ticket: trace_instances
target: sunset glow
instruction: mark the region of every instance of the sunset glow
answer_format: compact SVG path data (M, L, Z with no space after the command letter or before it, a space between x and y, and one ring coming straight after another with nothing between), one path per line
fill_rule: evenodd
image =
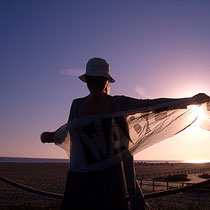
M210 163L210 160L187 160L183 162L188 163L199 163L197 164L202 163Z
M2 28L0 39L0 47L1 58L0 67L1 71L0 86L1 91L0 136L0 157L62 158L66 158L66 154L63 149L53 144L43 144L40 140L41 133L47 131L54 131L67 122L71 105L74 99L87 96L89 92L85 83L77 77L85 73L86 64L89 59L95 57L103 57L110 65L110 74L117 82L110 85L110 95L123 95L139 99L176 98L189 98L199 93L210 95L209 74L210 58L209 60L210 32L209 22L210 18L210 1L199 1L195 0L187 1L146 0L138 1L58 1L54 0L38 1L18 0L20 1L0 1L0 21ZM210 118L206 113L206 106L194 106L188 113L194 123L181 132L136 154L134 159L145 160L191 160L195 162L210 160L210 132L204 129L204 123Z

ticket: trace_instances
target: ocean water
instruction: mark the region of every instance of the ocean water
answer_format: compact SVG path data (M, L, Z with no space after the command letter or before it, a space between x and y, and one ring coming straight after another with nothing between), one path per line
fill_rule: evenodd
M31 158L15 157L0 157L0 162L8 162L6 163L13 162L30 163L67 163L70 161L67 159L58 159L42 158ZM182 163L185 161L179 160L135 160L136 163Z
M0 157L0 162L7 162L5 163L13 162L28 163L67 163L70 161L67 159L58 159L42 158L31 158L15 157Z
M151 163L155 164L162 163L185 163L185 161L181 160L136 160L133 162L138 163Z

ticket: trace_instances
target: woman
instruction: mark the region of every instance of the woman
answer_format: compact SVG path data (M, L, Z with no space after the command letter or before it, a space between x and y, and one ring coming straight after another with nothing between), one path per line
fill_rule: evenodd
M133 160L132 156L107 166L100 166L100 161L107 159L112 152L116 152L112 146L107 132L110 124L109 122L99 121L97 129L91 125L85 129L80 128L70 130L71 141L70 162L64 196L62 203L61 209L76 209L80 210L88 208L94 210L136 210L145 209L145 203L140 189L136 181ZM78 78L87 83L90 94L83 98L75 99L72 104L68 122L72 122L72 120L81 118L85 116L92 116L134 109L141 107L146 107L180 99L165 99L141 100L123 96L112 96L108 95L109 91L109 84L116 81L109 75L109 65L104 59L98 58L94 58L89 60L86 66L86 73ZM194 104L207 101L210 98L204 94L199 94L189 99L189 104ZM41 135L42 142L49 142L53 141L55 132L46 132ZM95 142L92 148L87 144L91 144ZM79 133L83 129L83 134ZM100 135L97 134L101 131Z

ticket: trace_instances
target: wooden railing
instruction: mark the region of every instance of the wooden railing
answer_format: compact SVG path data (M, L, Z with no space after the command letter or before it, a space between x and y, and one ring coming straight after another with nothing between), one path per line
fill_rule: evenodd
M163 172L143 174L137 174L137 180L147 179L160 177L164 177L177 175L186 174L203 173L205 173L209 171L210 171L210 168L198 168L194 169L186 169L173 171L167 172L169 171Z

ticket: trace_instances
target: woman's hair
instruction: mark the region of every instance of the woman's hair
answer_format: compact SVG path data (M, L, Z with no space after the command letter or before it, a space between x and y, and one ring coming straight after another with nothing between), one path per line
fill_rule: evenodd
M109 95L110 91L110 87L108 81L107 81L105 85L104 92L105 94Z

